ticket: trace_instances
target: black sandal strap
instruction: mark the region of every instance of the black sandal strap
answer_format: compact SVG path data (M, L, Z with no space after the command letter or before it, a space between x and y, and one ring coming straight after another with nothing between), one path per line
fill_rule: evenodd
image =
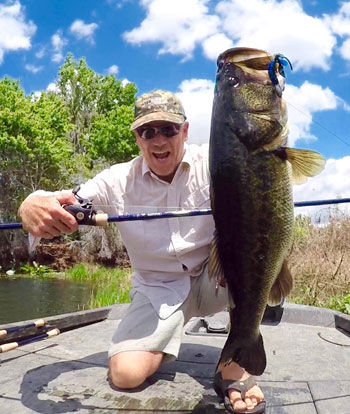
M233 389L238 391L241 392L241 398L244 399L247 391L256 384L256 383L255 379L251 376L249 376L246 380L242 381L236 380L238 381L228 380L223 380L221 376L221 382L220 386L223 392L227 392L229 389Z

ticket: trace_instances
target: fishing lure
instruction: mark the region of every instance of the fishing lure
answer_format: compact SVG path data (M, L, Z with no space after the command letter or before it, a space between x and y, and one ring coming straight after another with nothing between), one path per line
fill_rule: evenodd
M277 94L281 97L284 89L284 85L281 85L277 77L277 71L283 78L287 77L285 75L284 67L285 67L289 66L292 71L293 67L289 59L282 54L276 54L273 60L269 63L268 68L268 73L270 78L272 82L275 86Z

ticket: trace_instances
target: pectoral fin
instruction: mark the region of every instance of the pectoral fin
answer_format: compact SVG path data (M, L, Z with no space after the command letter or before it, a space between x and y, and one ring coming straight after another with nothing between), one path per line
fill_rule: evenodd
M293 287L293 279L288 267L286 259L282 265L280 272L271 289L268 300L268 304L271 306L276 306L281 303L282 299L286 297L291 291Z
M308 177L312 177L320 173L324 169L326 160L322 155L317 152L309 150L303 149L285 148L286 158L291 163L292 169L292 178L293 184L301 184L305 182Z

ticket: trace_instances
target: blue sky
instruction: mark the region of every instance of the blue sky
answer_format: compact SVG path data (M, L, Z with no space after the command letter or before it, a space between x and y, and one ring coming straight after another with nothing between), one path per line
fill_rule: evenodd
M327 158L325 172L295 189L295 198L299 200L321 198L350 197L350 1L303 0L221 0L217 1L195 0L9 0L0 2L0 78L7 75L20 81L27 94L53 88L59 68L68 52L72 52L75 58L85 57L89 66L100 74L114 73L117 78L136 83L140 93L158 88L172 90L182 99L190 122L190 142L208 143L211 108L215 78L217 55L229 47L242 46L262 48L272 53L284 53L291 61L295 69L288 73L284 96L288 104L290 124L289 142L292 146L317 150Z

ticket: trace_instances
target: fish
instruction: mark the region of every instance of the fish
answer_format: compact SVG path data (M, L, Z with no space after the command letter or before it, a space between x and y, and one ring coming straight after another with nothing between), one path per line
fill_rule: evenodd
M293 284L292 276L288 268L287 259L291 244L294 216L292 187L293 183L301 183L322 171L326 162L322 155L313 151L287 147L288 129L287 105L282 96L285 84L285 73L283 68L286 64L283 54L273 55L263 50L243 47L226 50L218 56L217 71L212 112L209 147L209 162L211 206L215 224L215 233L210 249L209 276L216 278L217 286L227 286L232 303L229 308L230 328L226 342L222 350L218 364L236 362L252 375L261 375L265 370L267 361L260 326L266 306L279 304L291 291Z

